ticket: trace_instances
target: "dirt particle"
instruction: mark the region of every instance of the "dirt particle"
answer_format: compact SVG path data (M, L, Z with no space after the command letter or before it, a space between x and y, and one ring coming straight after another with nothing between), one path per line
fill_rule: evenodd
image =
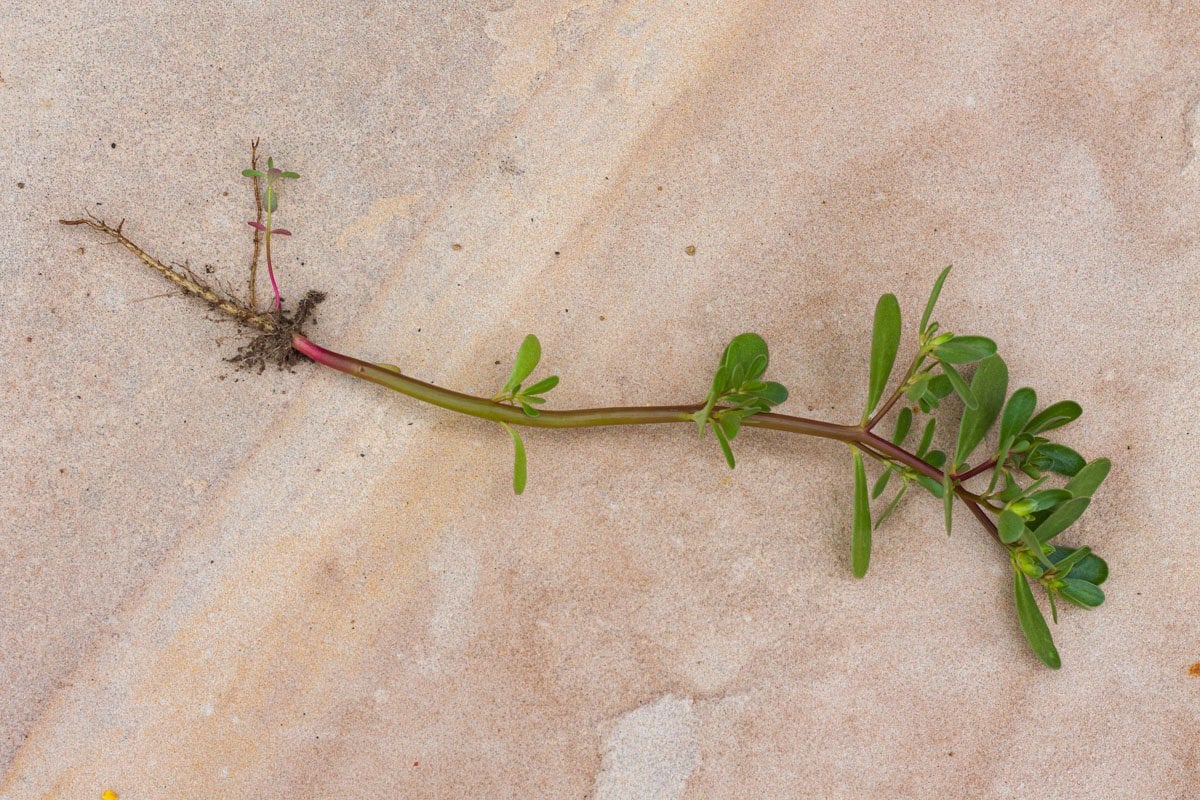
M82 246L78 248L78 252L80 255L84 255L86 251L84 247L83 248Z
M689 256L694 256L696 252L696 245L688 245L685 249L685 253Z
M657 191L663 191L663 186L661 185L659 185L655 188L657 188Z
M33 339L33 337L31 336L27 336L25 340L28 343L32 343Z
M17 188L20 189L24 189L25 187L25 183L23 182L17 182Z
M1188 670L1188 674L1193 677L1200 677L1200 662L1196 662L1191 665Z
M463 249L461 243L455 243L451 245L452 251L458 252Z
M117 148L117 144L114 142L113 141L110 145L111 149L115 149Z
M606 316L604 315L599 315L599 319L600 321L604 321L606 320Z

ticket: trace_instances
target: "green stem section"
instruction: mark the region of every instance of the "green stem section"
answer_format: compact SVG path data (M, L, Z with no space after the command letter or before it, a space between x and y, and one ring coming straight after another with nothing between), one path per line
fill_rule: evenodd
M704 404L643 407L615 407L567 410L544 410L536 417L529 416L520 408L447 389L403 375L398 369L361 360L326 349L297 333L292 333L293 348L318 363L445 409L504 424L559 429L620 425L640 425L694 422L696 413L704 408ZM876 459L902 464L936 480L942 480L943 472L910 452L860 426L850 426L776 413L760 413L746 418L742 425L833 440L856 445ZM995 525L980 504L981 499L958 484L954 492L991 534L996 535Z
M361 379L372 382L417 399L449 410L492 421L521 426L559 429L619 425L637 425L694 422L694 416L705 404L644 407L617 407L565 410L544 410L536 417L529 416L517 407L439 387L404 375L395 369L364 361L326 349L293 332L293 347L316 362ZM860 428L766 412L747 418L744 425L807 435L847 442L858 442L862 434Z

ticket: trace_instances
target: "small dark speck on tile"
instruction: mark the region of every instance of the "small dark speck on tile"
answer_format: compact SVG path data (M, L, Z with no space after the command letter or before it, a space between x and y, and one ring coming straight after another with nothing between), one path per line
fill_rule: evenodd
M606 316L604 315L600 315L599 318L600 321L604 321L606 320Z
M696 247L693 245L688 245L685 249L685 253L690 256L694 256L696 252Z
M110 145L111 149L116 149L117 146L115 142L112 142Z
M559 256L560 255L560 251L554 251L554 255L557 256Z
M18 182L16 186L20 189L24 189L25 187L25 183L23 182Z
M500 365L501 363L501 361L499 360L494 361L495 365Z
M359 456L365 458L365 453L362 453L360 452Z
M33 337L31 336L27 336L26 338L26 342L29 343L30 343L33 341Z
M451 245L451 249L456 252L463 250L462 249L462 245L459 243L455 243Z

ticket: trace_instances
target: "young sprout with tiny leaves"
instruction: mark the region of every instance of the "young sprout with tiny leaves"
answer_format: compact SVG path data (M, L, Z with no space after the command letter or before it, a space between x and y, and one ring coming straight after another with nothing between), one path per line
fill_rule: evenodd
M557 429L608 426L695 424L701 437L711 430L730 469L736 467L732 444L747 427L826 439L846 444L851 455L850 572L860 579L869 571L873 536L915 486L941 502L945 531L953 530L956 508L965 508L995 541L1011 570L1013 601L1018 625L1035 656L1055 669L1062 663L1034 590L1045 594L1054 622L1058 621L1060 600L1089 610L1103 604L1108 565L1086 545L1065 546L1055 540L1078 524L1111 469L1107 459L1090 460L1056 439L1060 429L1081 416L1079 404L1065 399L1038 410L1038 394L1027 386L1009 393L1009 369L989 337L951 333L933 319L933 312L950 270L948 266L936 279L917 328L915 351L899 375L894 377L902 337L900 303L887 293L876 304L867 368L866 401L857 424L837 424L776 412L789 398L783 384L765 379L769 363L767 343L754 332L736 335L724 350L701 401L676 405L559 410L547 408L547 394L559 384L556 374L528 383L542 357L540 342L532 333L522 341L507 379L492 397L475 397L414 379L392 365L353 358L314 344L301 329L304 317L284 315L271 257L271 236L289 232L272 226L280 184L299 175L278 169L269 158L266 171L259 171L253 158L245 175L254 179L260 219L254 222L256 264L259 233L265 238L268 268L275 295L271 314L261 314L253 308L253 265L249 305L215 291L189 272L178 270L149 255L116 229L95 218L65 221L90 227L120 243L183 290L204 300L208 306L262 332L315 362L442 408L501 424L514 446L512 488L518 496L526 489L528 468L521 428ZM890 436L879 434L880 424L894 415ZM944 449L935 448L939 427L948 443ZM870 481L868 462L880 464L879 474ZM265 196L259 193L259 179L265 179Z

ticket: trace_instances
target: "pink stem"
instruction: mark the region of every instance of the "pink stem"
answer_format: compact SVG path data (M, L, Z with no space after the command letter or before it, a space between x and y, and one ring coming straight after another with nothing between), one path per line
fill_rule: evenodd
M281 296L274 274L271 256L270 239L270 232L268 231L266 238L266 258L269 278L274 294L274 299L273 310L278 312L281 308Z

